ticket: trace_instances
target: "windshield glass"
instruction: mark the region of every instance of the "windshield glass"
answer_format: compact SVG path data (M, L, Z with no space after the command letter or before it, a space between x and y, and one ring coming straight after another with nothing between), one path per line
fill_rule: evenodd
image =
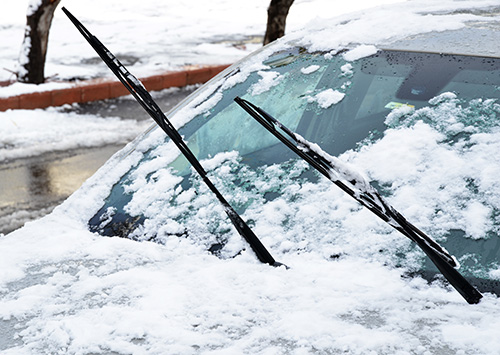
M500 166L491 156L500 146L499 106L497 100L500 94L500 63L498 59L426 53L378 50L377 54L351 61L345 51L337 54L309 53L299 47L274 54L265 61L262 69L251 72L245 80L234 85L224 85L234 77L228 74L207 101L216 102L179 129L189 147L202 163L216 186L273 252L316 250L333 259L349 254L382 259L390 265L401 265L412 271L435 273L434 266L404 237L379 221L318 175L243 111L233 100L237 96L247 99L267 111L287 126L332 155L338 156L369 177L373 184L410 221L438 241L457 257L465 276L489 281L488 288L500 279L499 211L500 189L497 182ZM91 229L105 235L168 243L178 242L186 237L223 258L236 256L245 246L226 218L220 206L169 139L150 144L141 161L115 184L103 206L89 222Z

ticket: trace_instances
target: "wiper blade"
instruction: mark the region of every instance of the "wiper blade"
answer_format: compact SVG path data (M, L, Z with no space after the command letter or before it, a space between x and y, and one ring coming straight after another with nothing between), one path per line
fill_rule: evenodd
M455 268L457 264L454 258L435 241L409 222L382 197L374 187L359 174L348 167L337 158L331 156L325 152L316 144L310 142L292 131L259 107L246 100L237 97L233 100L278 139L332 182L387 223L417 244L431 260L450 283L465 299L469 303L474 304L479 302L482 296Z
M153 119L165 132L177 146L201 177L210 190L214 193L219 201L223 206L226 213L238 232L248 243L260 261L275 266L282 265L275 260L250 228L229 204L209 179L203 167L185 143L180 135L164 114L146 89L138 79L130 73L108 49L94 36L64 7L62 9L68 17L105 63L140 104Z

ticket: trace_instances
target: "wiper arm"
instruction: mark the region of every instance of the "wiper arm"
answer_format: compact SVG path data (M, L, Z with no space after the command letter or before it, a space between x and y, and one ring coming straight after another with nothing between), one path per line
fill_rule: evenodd
M290 130L269 114L257 106L246 100L237 97L233 100L278 139L327 178L344 191L383 220L416 243L431 260L450 283L465 299L469 303L474 304L479 302L482 296L455 268L457 264L454 258L435 241L409 222L382 197L374 187L359 174L348 167L337 158L331 156L325 152L316 144L310 142Z
M140 104L153 119L165 132L177 146L201 177L210 190L214 193L219 201L223 206L226 213L238 232L248 243L260 261L275 266L279 265L260 241L250 228L229 204L209 179L205 171L200 163L185 143L181 136L175 128L169 121L146 89L138 79L130 73L108 49L94 36L63 6L64 12L105 63Z

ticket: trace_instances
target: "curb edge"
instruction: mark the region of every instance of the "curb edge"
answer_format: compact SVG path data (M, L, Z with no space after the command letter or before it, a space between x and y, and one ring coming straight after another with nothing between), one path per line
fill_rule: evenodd
M36 92L0 98L0 112L9 110L20 109L29 109L46 108L52 106L61 106L65 104L77 103L81 103L119 97L130 94L119 81L110 79L93 79L81 82L68 88ZM216 65L214 66L192 67L179 71L166 72L161 74L140 78L140 80L149 91L156 91L172 87L183 87L187 85L197 84L206 82L229 66L230 65Z

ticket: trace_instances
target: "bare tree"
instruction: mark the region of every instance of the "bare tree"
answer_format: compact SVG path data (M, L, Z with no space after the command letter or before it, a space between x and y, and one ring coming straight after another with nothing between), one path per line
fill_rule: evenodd
M270 4L268 8L268 18L266 32L264 38L264 45L269 43L283 36L285 32L286 19L290 8L294 0L271 0Z
M17 73L17 80L21 82L38 84L43 83L45 79L44 75L44 71L48 42L49 31L55 10L61 0L31 0L28 6L27 13L27 20L24 37L19 60L19 65Z

